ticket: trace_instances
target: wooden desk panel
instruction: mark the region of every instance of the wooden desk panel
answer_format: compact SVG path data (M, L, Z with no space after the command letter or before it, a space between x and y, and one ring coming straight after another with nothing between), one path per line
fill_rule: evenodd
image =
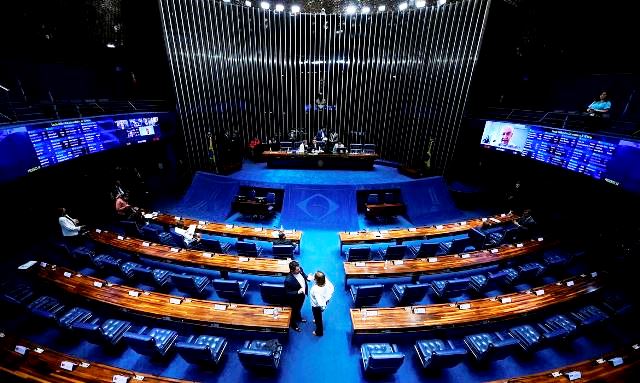
M386 308L350 309L353 330L353 334L360 334L390 332L425 331L450 327L470 325L508 319L527 314L579 298L600 289L604 283L604 277L597 272L595 277L591 275L578 276L523 292L502 295L498 298L508 297L512 299L510 303L503 303L496 297L473 300L458 303L469 303L472 307L468 309L459 309L456 304L439 304ZM413 313L416 308L424 308L426 312L422 314ZM545 294L538 296L532 292L543 288ZM574 285L570 287L566 286L566 281L573 281ZM378 312L376 316L371 316L370 311Z
M582 377L576 382L630 382L637 381L640 376L640 344L635 345L623 348L615 352L609 353L599 358L592 360L588 360L536 374L493 381L493 383L551 383L568 382L569 380L565 374L574 371L579 371ZM609 360L616 357L623 358L623 364L614 367ZM560 373L561 377L554 377L552 373Z
M267 151L262 154L266 161L269 168L296 168L319 169L342 169L371 170L374 166L374 161L379 158L377 154L353 153L338 154L330 153L321 153L313 154L309 153L299 154L295 152L286 152L282 151L276 152Z
M105 304L140 315L166 320L172 320L201 326L287 333L291 315L291 309L287 307L279 307L280 312L276 319L272 314L265 314L263 309L270 309L278 306L263 306L210 301L187 298L183 300L181 304L170 304L170 298L182 299L181 297L153 292L146 292L142 290L126 286L114 284L109 284L104 280L80 274L75 271L58 266L50 265L43 266L38 263L29 269L39 278L70 294ZM138 297L129 295L130 290L140 292ZM223 305L227 308L223 310L215 309L216 305ZM101 282L103 287L95 287L94 282ZM64 277L65 272L71 273L71 277Z
M183 383L194 382L184 380L162 377L123 369L116 367L78 358L52 350L31 342L25 339L21 339L4 333L0 341L0 371L21 380L36 382L67 383L111 383L114 375L129 377L131 382L138 382L133 378L137 376L144 377L143 382L150 383ZM76 364L74 371L63 370L60 366L64 360ZM26 356L18 354L15 350L16 345L25 346L30 350ZM42 349L41 354L33 351L38 348Z
M502 262L526 255L535 253L558 245L559 241L541 241L537 239L522 242L520 247L516 244L503 245L497 248L464 253L464 259L461 254L443 255L432 258L437 261L429 263L429 258L411 259L405 259L400 262L394 261L344 262L345 279L356 278L363 278L390 277L440 273L458 271L470 268L474 268ZM356 266L360 263L364 266Z
M395 241L399 245L402 241L433 238L463 233L484 224L490 227L507 223L519 217L513 214L503 214L486 218L483 222L483 218L479 218L440 225L418 227L414 229L407 229L407 228L367 232L339 232L341 251L343 245L350 245L362 243L371 243Z
M369 217L386 216L390 216L401 215L406 212L406 206L402 203L384 203L380 204L365 204L365 216Z
M192 225L196 225L196 231L206 234L230 237L234 237L240 239L249 239L272 242L278 239L278 230L266 229L258 231L253 227L246 227L227 224L210 222L180 217L178 221L175 216L164 214L157 214L149 221L168 226L176 226L186 228ZM289 230L285 230L286 239L290 240L294 243L299 244L303 233L301 231Z
M284 275L289 274L288 261L266 258L241 257L234 255L221 254L178 248L173 248L176 252L172 251L172 247L123 236L123 240L118 239L118 234L105 231L97 232L100 229L87 233L88 238L105 245L111 246L118 249L143 255L160 261L229 272L246 273L260 275ZM145 247L145 243L150 244Z

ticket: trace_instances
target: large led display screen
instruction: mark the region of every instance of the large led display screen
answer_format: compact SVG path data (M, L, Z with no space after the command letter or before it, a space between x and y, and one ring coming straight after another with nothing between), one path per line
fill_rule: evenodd
M597 135L585 132L571 131L534 125L528 125L494 121L486 121L481 141L483 147L506 152L526 157L538 161L557 166L598 179L640 194L640 141L602 135Z
M7 126L0 129L0 184L40 169L82 156L114 148L158 140L161 136L160 125L160 114L139 114L137 115L105 116L56 121L41 122Z

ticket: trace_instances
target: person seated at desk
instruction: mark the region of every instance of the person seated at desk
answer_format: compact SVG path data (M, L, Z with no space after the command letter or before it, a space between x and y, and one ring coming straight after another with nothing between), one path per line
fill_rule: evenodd
M328 138L324 130L324 128L320 128L315 137L315 140L318 142L322 142L327 141Z
M306 140L303 140L299 147L297 151L298 154L304 154L306 152L308 145Z
M315 139L314 138L309 146L308 144L307 150L308 152L315 153L321 151L321 147L319 142Z
M183 229L179 227L175 227L174 230L175 232L183 237L184 244L187 248L191 248L198 244L200 240L200 234L195 233L196 225L190 225L187 229Z
M296 245L290 240L286 238L286 233L285 235L284 231L280 230L278 233L278 239L274 240L273 243L275 245L289 245L293 246L295 253L297 250L297 245Z
M255 160L258 154L258 150L259 146L261 143L260 139L256 136L254 136L250 141L248 145L250 154L250 159Z
M524 238L529 237L537 235L537 223L532 216L531 209L525 209L522 214L519 218L514 220L513 222L518 229L518 238Z
M338 141L334 146L332 150L333 153L344 153L346 150L346 148L344 144Z
M118 194L116 197L115 204L116 214L123 220L129 220L134 221L139 224L144 224L144 218L140 209L136 207L129 205L128 200L128 194Z
M599 96L599 100L593 101L587 108L587 112L590 116L607 117L612 105L608 98L608 93L604 90Z

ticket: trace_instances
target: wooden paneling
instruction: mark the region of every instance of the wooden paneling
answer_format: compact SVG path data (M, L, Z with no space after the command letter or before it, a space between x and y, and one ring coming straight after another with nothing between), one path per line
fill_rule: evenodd
M78 273L75 271L58 266L37 263L29 269L40 279L70 294L104 304L133 313L160 319L177 321L201 326L279 332L288 332L291 310L287 307L279 307L280 313L276 316L265 313L265 309L271 309L275 306L251 305L201 300L168 295L155 292L149 292L126 286L108 283L107 281ZM170 304L170 298L182 299L182 304ZM137 297L130 295L131 290L140 293ZM101 283L102 287L94 286L95 281ZM70 272L70 278L64 275Z
M503 295L496 297L473 300L463 302L402 307L385 308L351 309L350 313L354 334L419 331L461 326L504 320L528 314L563 303L570 302L600 289L604 283L604 276L598 272L593 274L585 274L522 292ZM470 309L460 309L458 305L464 303L470 304ZM512 302L502 303L501 298L510 298ZM424 309L426 313L415 313L416 309ZM543 290L545 294L539 295L534 293L539 290ZM566 286L569 281L573 282L573 286Z

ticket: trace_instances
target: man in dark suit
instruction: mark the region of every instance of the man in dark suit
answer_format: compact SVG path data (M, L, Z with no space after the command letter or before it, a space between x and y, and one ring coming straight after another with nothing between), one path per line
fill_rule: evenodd
M284 284L287 295L289 305L292 309L291 325L295 331L301 332L298 322L306 323L306 320L302 318L301 309L308 294L307 280L307 276L297 261L291 261L289 264L290 273L286 276Z

